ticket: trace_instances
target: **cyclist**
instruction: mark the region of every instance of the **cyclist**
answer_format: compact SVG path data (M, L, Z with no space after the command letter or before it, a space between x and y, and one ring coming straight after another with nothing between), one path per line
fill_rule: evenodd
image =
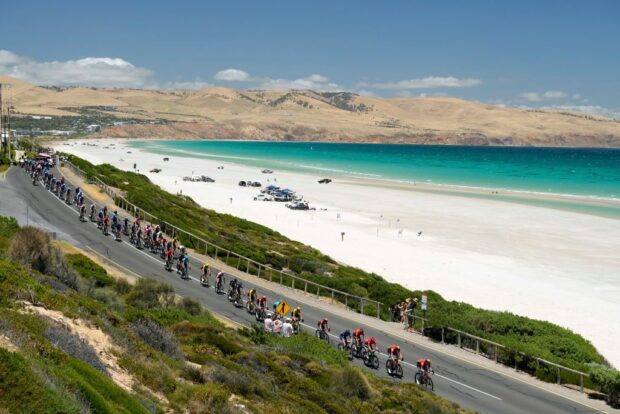
M94 219L96 208L95 204L93 202L90 206L90 218L91 220Z
M363 346L365 333L363 329L358 328L354 330L353 335L353 341L358 349L362 350L361 349Z
M172 251L171 249L167 249L165 255L166 266L169 268L171 267L172 259Z
M109 217L106 215L104 215L103 220L103 227L104 233L106 233L107 235L109 223Z
M329 326L328 325L328 319L326 318L319 320L318 324L318 329L323 332L323 334L327 337L330 330Z
M371 337L365 340L364 343L365 347L366 347L368 352L376 351L377 349L377 342L375 338L371 336Z
M263 297L262 295L258 301L258 305L263 312L266 309L267 301L267 300L266 296L263 295Z
M243 292L243 286L241 282L239 281L238 281L235 288L235 299L239 301L241 301L241 299Z
M85 211L85 207L84 204L81 204L79 207L79 211L80 215L79 216L80 220L84 220Z
M183 265L184 277L189 277L189 257L188 255L184 255L183 258Z
M203 284L207 284L210 270L208 263L205 262L202 266L201 269L201 277L200 282Z
M303 317L302 310L300 306L298 306L293 310L291 314L292 318L293 321L298 322L303 321Z
M123 231L126 235L127 234L129 233L129 227L128 222L129 224L129 218L127 217L125 217L123 221Z
M388 356L390 360L391 361L392 361L391 367L392 365L392 369L389 370L391 374L393 369L397 366L398 362L402 359L400 347L399 345L393 345L387 348L387 350Z
M422 358L417 361L417 366L419 374L420 373L427 374L433 372L431 365L431 360L427 358Z
M257 292L255 288L253 288L249 290L247 294L249 301L249 302L253 304L257 302Z
M346 329L346 330L340 333L339 337L342 344L345 348L350 344L351 340L351 333L349 329Z
M222 288L224 282L223 279L224 273L221 271L217 273L216 278L216 289L220 290L224 290Z

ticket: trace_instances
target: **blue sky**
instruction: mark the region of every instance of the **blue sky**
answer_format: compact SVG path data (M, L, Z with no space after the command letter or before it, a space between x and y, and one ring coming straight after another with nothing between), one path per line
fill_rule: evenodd
M39 84L187 88L211 84L245 88L310 88L320 90L346 90L383 96L448 95L506 105L580 107L620 113L620 0L502 1L497 0L411 1L229 1L216 2L194 1L165 2L157 1L24 1L0 2L0 72Z

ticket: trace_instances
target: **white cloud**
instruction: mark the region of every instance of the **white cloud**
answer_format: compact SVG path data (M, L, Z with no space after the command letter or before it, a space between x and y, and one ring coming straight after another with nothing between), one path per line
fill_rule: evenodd
M318 92L341 91L345 89L336 83L329 82L328 78L317 74L314 74L307 77L290 80L288 79L275 79L267 78L261 79L257 86L258 89L273 90L286 90L290 89L305 90L313 90Z
M150 70L138 67L120 58L98 57L88 57L76 60L42 62L38 62L27 57L20 56L5 50L0 50L0 73L14 77L38 85L53 86L83 86L106 87L127 87L134 88L147 87L153 74Z
M273 90L287 90L291 89L302 90L312 90L320 92L331 91L342 91L344 88L334 83L330 82L328 78L319 74L312 74L303 78L291 79L264 77L252 77L249 73L239 69L231 68L217 72L214 76L215 79L226 81L247 82L252 89Z
M561 91L546 91L541 93L537 92L528 92L520 94L519 97L523 100L530 102L539 102L557 100L566 99L570 99L568 93ZM571 98L577 100L581 98L581 95L577 94L573 94Z
M427 76L429 77L397 81L399 82L375 83L370 85L371 87L379 89L394 90L426 89L437 88L457 88L470 87L479 85L483 82L479 79L467 78L457 78L451 76L447 77Z
M202 88L210 86L213 86L213 84L203 81L199 78L193 81L187 81L167 82L164 86L165 89L176 90L193 90Z
M222 70L216 73L214 76L215 79L226 81L245 82L250 81L251 79L250 75L245 71L233 68Z

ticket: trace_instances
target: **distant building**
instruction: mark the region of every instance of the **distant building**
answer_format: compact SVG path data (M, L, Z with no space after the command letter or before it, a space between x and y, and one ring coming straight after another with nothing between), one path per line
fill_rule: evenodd
M93 125L89 125L86 127L86 131L89 133L100 132L101 128L101 126L100 125L92 124Z

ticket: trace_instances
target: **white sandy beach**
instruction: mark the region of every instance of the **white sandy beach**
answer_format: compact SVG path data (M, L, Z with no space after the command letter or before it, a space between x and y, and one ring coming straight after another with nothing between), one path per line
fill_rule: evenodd
M170 192L181 191L205 207L244 218L270 227L293 239L306 243L342 262L379 274L387 279L414 289L432 289L447 298L470 303L478 307L501 310L553 322L576 331L589 339L613 365L620 368L620 220L507 202L417 191L415 187L403 185L388 186L369 181L336 179L326 186L316 183L322 176L277 171L272 175L263 174L256 168L210 160L174 157L164 163L161 156L126 147L124 139L99 141L97 147L80 145L82 141L71 141L71 145L56 145L57 150L74 154L95 163L109 163L126 170L132 170L133 164L154 182ZM239 180L260 180L265 186L275 180L277 185L293 189L304 196L317 211L290 211L281 203L252 201L259 189L238 187ZM182 182L182 175L205 174L215 179L215 183ZM147 172L156 167L163 169L159 174Z

